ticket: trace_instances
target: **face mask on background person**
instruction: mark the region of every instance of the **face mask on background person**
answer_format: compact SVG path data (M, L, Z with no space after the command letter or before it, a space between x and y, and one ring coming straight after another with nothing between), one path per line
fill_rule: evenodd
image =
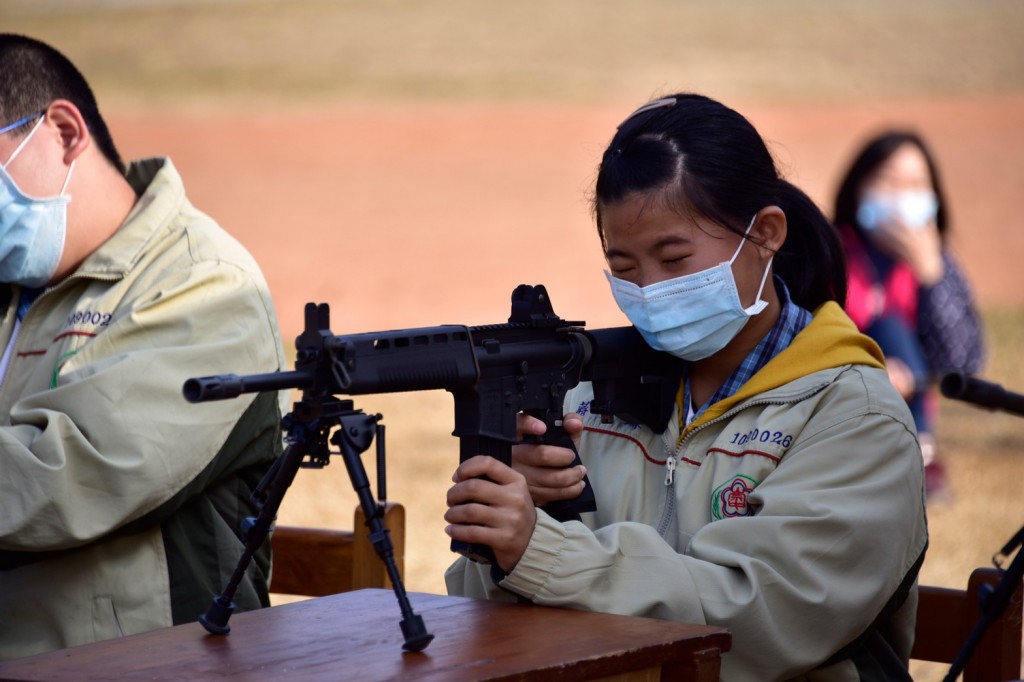
M742 307L731 266L746 242L746 238L756 219L755 215L731 259L709 269L643 287L615 277L605 270L616 303L651 347L689 361L705 359L723 349L739 332L750 317L761 312L768 305L761 297L772 260L768 260L754 304L747 308Z
M878 229L891 222L894 218L898 218L910 229L921 230L937 217L938 201L935 193L927 190L900 190L898 191L868 191L858 206L857 219L862 227L869 230Z
M40 287L49 282L57 271L66 238L67 206L72 198L65 194L74 166L72 162L59 195L51 197L32 197L21 191L7 169L39 129L45 118L40 113L38 122L0 168L0 282L17 284L28 287ZM30 121L34 117L29 117L7 127L9 129Z

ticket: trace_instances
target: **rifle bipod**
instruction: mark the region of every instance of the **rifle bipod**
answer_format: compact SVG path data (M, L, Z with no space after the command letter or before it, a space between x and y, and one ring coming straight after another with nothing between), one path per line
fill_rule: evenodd
M226 635L231 631L228 621L236 606L232 600L254 554L266 539L271 530L284 495L301 466L321 468L329 462L328 436L334 427L338 427L329 442L338 447L370 529L370 538L379 557L384 562L402 613L401 628L404 639L403 649L407 651L422 651L432 641L433 635L428 632L421 617L413 611L396 565L390 535L382 520L382 507L374 497L360 456L378 435L378 478L383 481L383 426L378 423L382 415L367 415L362 410L354 409L352 401L327 396L296 402L293 411L283 419L288 445L275 461L254 492L252 498L259 510L258 517L246 519L244 550L224 591L215 598L205 614L198 619L209 633Z

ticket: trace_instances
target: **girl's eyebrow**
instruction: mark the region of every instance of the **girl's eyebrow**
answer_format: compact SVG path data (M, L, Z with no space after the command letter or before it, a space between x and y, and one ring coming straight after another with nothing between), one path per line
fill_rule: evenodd
M669 246L675 246L681 244L689 244L693 241L685 236L677 235L667 235L652 244L647 250L650 252L657 252ZM629 257L629 254L619 249L612 248L605 251L605 258L609 259L617 257Z

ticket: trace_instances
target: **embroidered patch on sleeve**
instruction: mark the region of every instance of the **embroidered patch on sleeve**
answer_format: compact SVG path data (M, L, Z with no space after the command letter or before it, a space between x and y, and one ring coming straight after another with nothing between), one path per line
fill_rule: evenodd
M732 479L716 488L711 497L711 513L714 520L752 515L753 511L748 503L748 496L759 483L755 479L742 475L737 475Z

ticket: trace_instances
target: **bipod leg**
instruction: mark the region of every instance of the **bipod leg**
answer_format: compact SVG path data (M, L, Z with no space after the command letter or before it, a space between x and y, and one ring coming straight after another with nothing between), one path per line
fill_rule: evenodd
M407 651L421 651L426 648L434 636L428 632L422 617L415 613L409 600L394 558L394 551L388 530L384 525L380 506L372 494L370 485L360 454L368 448L377 430L376 425L381 415L371 416L358 412L341 418L342 427L337 431L332 439L341 452L352 484L358 498L370 530L370 538L378 555L384 563L392 584L402 615L400 626L404 639L403 649Z
M262 502L256 501L260 508L259 514L251 522L246 529L244 549L223 592L214 598L206 613L200 616L198 620L209 633L225 635L231 631L228 622L235 608L233 599L254 554L265 541L274 524L278 510L285 493L293 481L308 451L306 425L300 424L296 427L293 440L278 457L258 487L254 497L269 483L269 488Z
M1010 602L1014 593L1024 578L1024 549L1020 549L993 589L978 596L981 601L981 615L965 641L942 682L954 682L964 670L975 649L980 643L988 627L1002 616Z

